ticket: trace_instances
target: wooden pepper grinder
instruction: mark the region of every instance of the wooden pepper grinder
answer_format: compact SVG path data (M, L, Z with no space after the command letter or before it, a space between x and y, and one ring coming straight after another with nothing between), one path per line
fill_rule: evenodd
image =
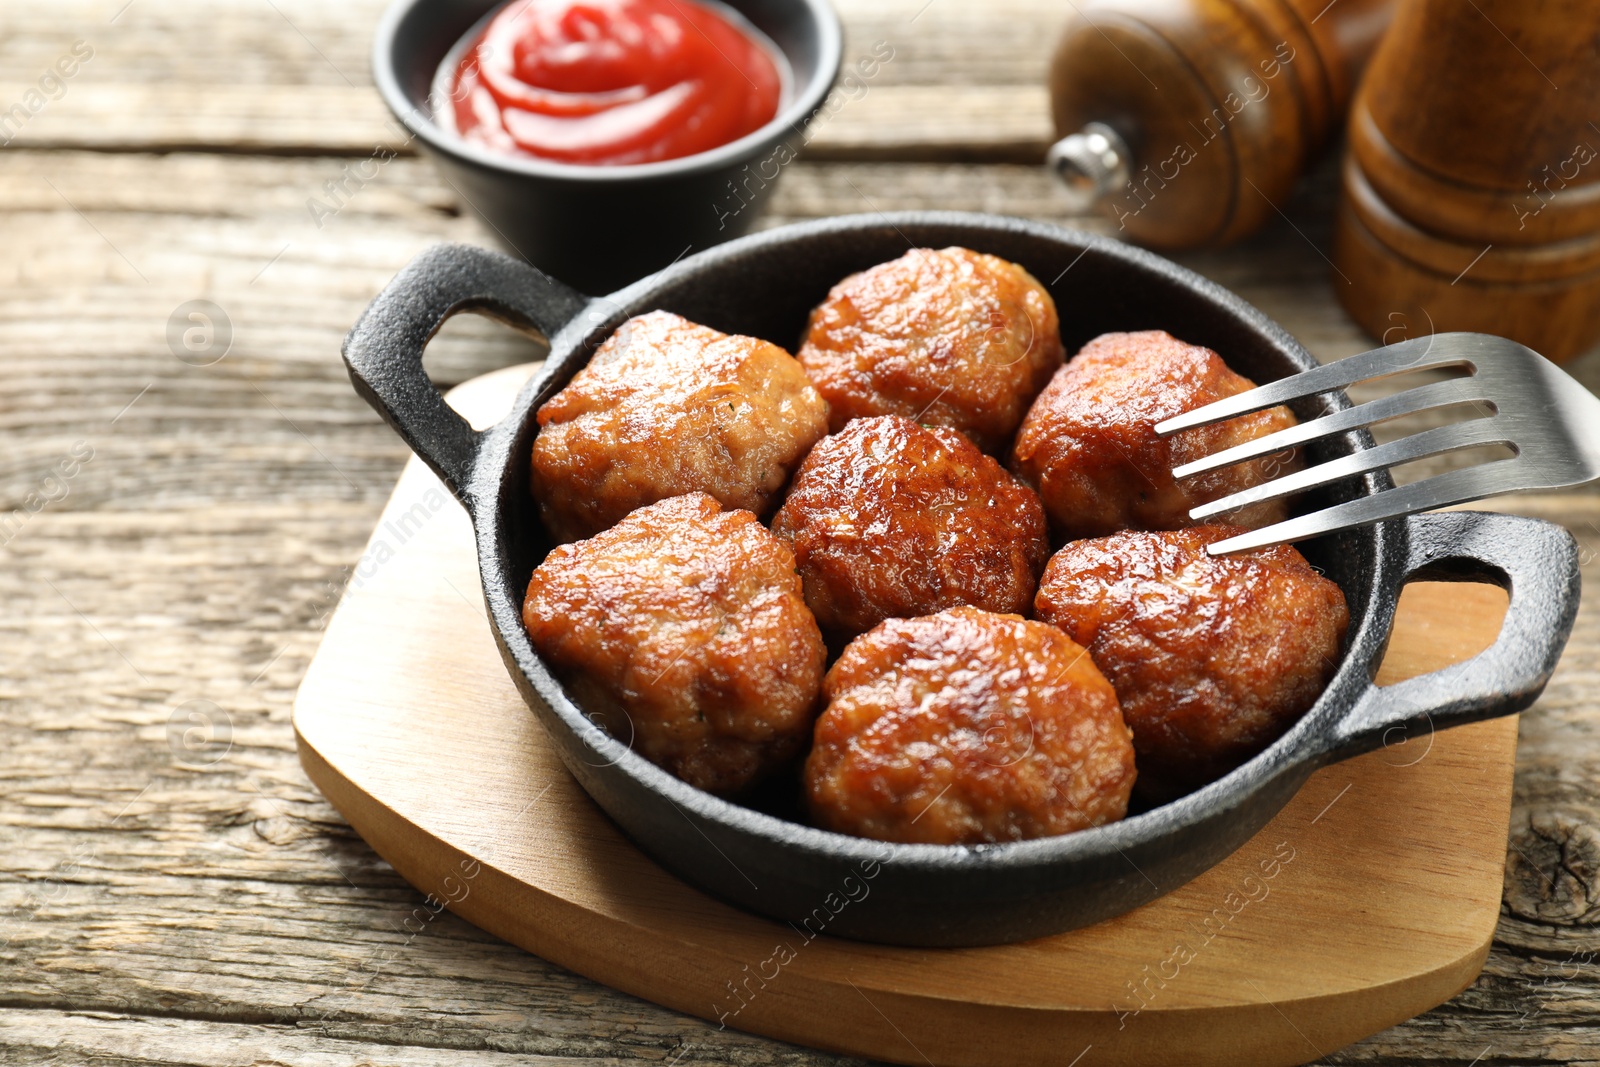
M1048 160L1072 191L1079 211L1097 207L1119 223L1125 237L1157 248L1178 249L1228 243L1249 234L1274 215L1308 163L1340 123L1362 69L1389 22L1392 0L1078 0L1052 60L1050 84L1057 141Z
M1404 0L1352 107L1333 259L1340 273L1333 284L1351 314L1374 336L1393 340L1437 331L1470 330L1508 336L1560 362L1600 340L1600 126L1600 4L1592 0L1473 0Z

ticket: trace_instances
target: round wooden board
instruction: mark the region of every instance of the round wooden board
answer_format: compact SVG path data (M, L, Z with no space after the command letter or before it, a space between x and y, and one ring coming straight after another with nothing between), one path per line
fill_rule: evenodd
M1085 929L1022 944L964 950L920 950L847 942L742 912L687 886L643 857L565 772L507 676L484 616L468 519L435 477L414 459L405 471L298 692L294 720L303 767L360 834L413 885L480 927L566 967L653 1001L733 1027L818 1047L915 1065L1291 1064L1305 1062L1434 1006L1469 985L1482 966L1498 916L1516 742L1514 717L1419 738L1319 771L1286 809L1245 847L1185 887L1125 916ZM1498 630L1506 595L1489 585L1410 585L1379 681L1391 682L1457 661L1489 645ZM451 402L481 426L499 417L531 366L476 378L451 394Z

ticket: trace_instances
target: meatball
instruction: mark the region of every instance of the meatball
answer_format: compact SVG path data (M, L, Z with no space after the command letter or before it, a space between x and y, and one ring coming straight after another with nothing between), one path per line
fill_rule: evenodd
M1166 532L1128 532L1068 544L1051 558L1036 599L1036 617L1059 627L1086 648L1116 689L1137 750L1141 796L1158 801L1186 793L1218 777L1264 749L1311 707L1335 671L1349 616L1340 586L1318 574L1293 547L1283 546L1216 558L1207 555L1206 545L1243 531L1237 526L1207 525Z
M830 703L816 724L815 745L805 765L806 797L814 820L825 829L888 841L945 844L1001 842L1059 834L1116 821L1125 815L1135 775L1133 748L1113 688L1081 648L1056 628L1016 616L960 607L922 618L889 620L852 642L827 675L824 688Z
M897 415L852 421L842 432L823 438L806 458L772 524L773 532L793 546L808 602L824 630L835 640L856 636L887 618L917 616L964 604L1005 612L1026 612L1049 552L1045 514L1036 494L955 430L923 427Z
M1063 360L1056 308L1048 292L1025 269L996 257L953 246L942 250L918 249L841 281L812 313L798 358L831 408L830 429L836 433L852 418L899 413L921 422L958 428L985 450L1002 455L1030 403Z
M1229 369L1214 351L1179 341L1163 331L1104 334L1087 344L1051 381L1028 412L1013 448L1011 468L1039 490L1058 536L1066 540L1103 535L1121 529L1173 529L1192 525L1187 513L1192 508L1299 468L1298 455L1290 452L1175 482L1171 468L1293 425L1296 420L1286 407L1277 407L1160 439L1153 428L1165 419L1255 387L1253 382ZM1229 515L1229 521L1254 529L1286 518L1286 502L1279 500L1251 506Z
M597 534L640 506L681 494L705 491L726 506L766 515L799 459L827 430L827 406L793 358L777 346L755 338L725 334L659 310L627 321L608 338L567 386L539 408L532 461L532 489L549 533L559 543Z
M791 551L746 511L722 509L712 497L697 492L642 507L597 537L555 548L531 575L522 617L534 645L590 717L653 762L692 785L723 795L735 795L793 760L803 749L815 716L826 657L820 631L805 604Z

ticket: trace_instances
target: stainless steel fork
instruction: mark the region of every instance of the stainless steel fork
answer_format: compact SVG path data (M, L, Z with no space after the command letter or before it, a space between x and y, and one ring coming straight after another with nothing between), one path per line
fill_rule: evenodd
M1541 355L1504 337L1473 333L1444 333L1413 339L1340 360L1218 401L1159 423L1155 433L1164 436L1370 380L1418 370L1464 367L1468 375L1413 388L1314 419L1174 468L1173 476L1179 480L1401 416L1451 404L1474 403L1483 414L1330 460L1192 509L1189 516L1196 521L1222 517L1240 507L1313 489L1344 479L1443 453L1483 445L1504 444L1516 455L1451 471L1306 514L1210 545L1212 556L1298 541L1393 518L1511 492L1574 486L1600 478L1600 399Z

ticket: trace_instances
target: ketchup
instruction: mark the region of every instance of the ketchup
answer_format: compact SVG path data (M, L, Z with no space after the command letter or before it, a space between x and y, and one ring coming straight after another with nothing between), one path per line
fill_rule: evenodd
M738 139L768 123L777 112L782 83L774 51L728 18L693 0L512 0L469 47L448 81L450 117L463 139L503 152L577 164L638 164L689 156Z

